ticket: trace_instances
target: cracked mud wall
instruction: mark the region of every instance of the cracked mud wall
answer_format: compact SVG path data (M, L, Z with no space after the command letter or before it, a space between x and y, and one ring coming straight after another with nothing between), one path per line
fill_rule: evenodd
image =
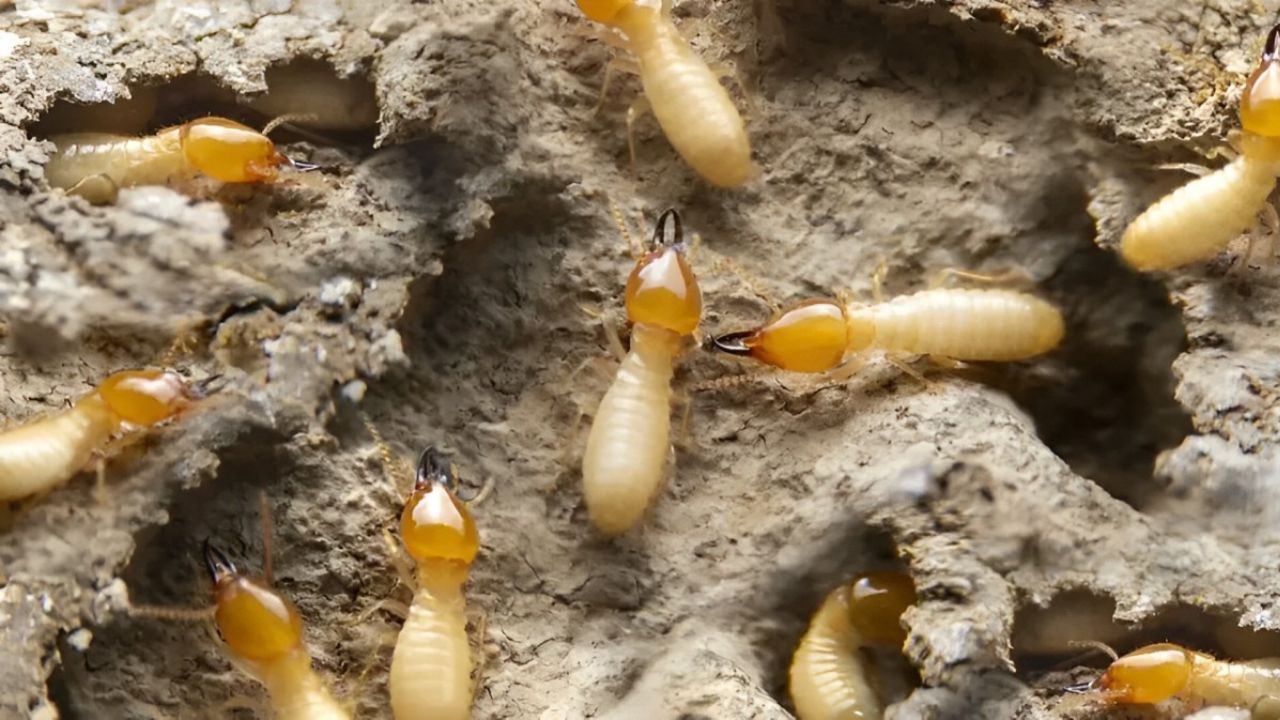
M483 619L488 656L476 718L788 718L784 676L790 652L823 593L866 567L909 568L920 591L906 654L925 686L888 711L889 718L1102 717L1061 701L1058 689L1094 671L1048 672L1022 626L1034 622L1051 648L1055 623L1121 633L1119 646L1147 631L1224 652L1233 624L1276 631L1273 481L1277 460L1277 270L1211 266L1145 279L1123 270L1110 249L1133 214L1184 179L1155 165L1198 160L1234 127L1233 103L1278 8L1273 2L874 2L678 2L675 13L707 56L735 64L751 101L748 120L762 177L742 192L713 191L691 176L650 121L639 123L639 176L628 171L623 114L637 83L625 80L597 118L592 112L608 52L566 2L348 3L341 2L130 2L119 12L68 3L20 2L0 14L0 308L7 336L0 362L0 411L9 423L63 405L113 369L157 363L174 332L203 316L218 323L178 365L197 378L224 373L226 388L206 406L112 466L103 503L83 477L10 520L0 540L0 716L202 717L263 695L227 663L205 627L126 618L114 608L122 578L137 602L194 607L208 598L195 558L205 537L223 542L242 565L259 567L258 491L272 499L277 586L300 605L317 665L372 718L386 716L384 675L398 619L374 606L401 593L381 540L399 505L351 405L367 382L362 405L405 458L432 442L452 453L472 487L492 478L494 495L476 510L484 544L467 595ZM845 385L815 389L789 377L698 396L670 484L642 531L608 544L591 535L581 501L576 459L606 376L578 366L606 354L598 322L579 307L617 312L629 258L608 213L613 197L643 236L660 210L675 205L704 239L705 332L752 323L768 309L715 259L731 257L782 302L847 289L866 294L875 264L886 260L890 295L921 288L935 268L1025 269L1068 316L1070 340L1060 353L1026 366L938 374L925 386L878 362ZM46 187L41 170L50 149L34 132L58 102L96 103L197 77L244 99L266 89L267 70L303 57L372 82L379 110L374 142L289 139L288 154L325 165L322 181L196 201L164 188L125 191L115 207L93 208ZM691 352L677 377L682 385L746 371L737 364ZM1280 654L1266 634L1247 638L1261 654ZM1053 599L1099 597L1101 612Z

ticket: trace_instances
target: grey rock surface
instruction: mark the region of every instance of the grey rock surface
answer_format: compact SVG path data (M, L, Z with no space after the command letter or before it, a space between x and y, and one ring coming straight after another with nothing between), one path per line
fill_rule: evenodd
M740 192L713 191L690 173L649 119L638 123L638 172L628 168L624 110L639 83L622 79L598 116L592 114L609 50L568 0L405 2L219 0L95 3L23 0L0 4L0 413L9 424L65 405L115 369L161 363L174 335L200 330L174 363L197 379L222 374L220 393L110 466L105 499L82 477L6 519L0 554L0 717L129 718L252 716L264 692L229 664L207 627L127 617L119 600L187 608L209 602L196 557L205 538L216 538L247 568L261 565L258 495L271 498L277 586L299 605L317 665L366 717L388 717L384 677L399 620L378 603L403 596L382 539L401 501L357 415L359 403L406 459L433 442L454 455L471 490L492 480L493 495L476 509L484 544L467 590L485 656L475 718L787 718L786 665L810 613L830 589L859 569L909 568L920 592L904 654L923 686L889 708L887 718L1123 718L1061 691L1098 675L1099 656L1076 660L1075 640L1105 640L1123 651L1164 638L1234 657L1280 656L1275 479L1280 473L1280 267L1217 263L1147 278L1123 268L1112 250L1129 218L1186 178L1158 164L1203 161L1235 125L1234 104L1278 7L1275 0L1001 2L997 0L679 1L674 13L707 58L737 67L761 176ZM1026 271L1067 315L1069 338L1060 351L1035 363L931 373L925 385L878 359L849 382L824 387L762 373L759 381L695 395L690 438L678 447L673 476L643 529L610 543L593 536L582 505L576 461L607 376L580 367L609 364L596 310L620 319L622 285L632 262L610 216L612 198L642 237L661 210L674 205L704 241L698 269L708 304L703 332L742 328L768 315L756 289L785 302L850 289L865 296L882 259L890 295L922 288L939 267ZM303 57L372 84L379 120L366 134L282 135L289 156L325 166L313 181L193 198L168 188L129 189L114 206L94 207L47 186L42 172L58 124L135 122L131 113L85 107L116 100L173 122L249 103L268 88L268 70ZM753 370L723 358L690 351L677 377L677 388ZM1178 717L1182 708L1161 708L1132 717ZM758 279L752 291L723 259Z

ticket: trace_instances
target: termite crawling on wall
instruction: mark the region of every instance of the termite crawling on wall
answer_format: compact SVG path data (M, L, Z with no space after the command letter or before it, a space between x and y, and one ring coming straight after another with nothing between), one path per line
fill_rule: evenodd
M742 117L717 76L694 51L676 27L671 17L669 0L577 0L579 7L587 17L610 28L621 46L630 52L634 60L616 59L610 66L630 69L640 74L645 97L628 111L628 135L631 160L635 163L635 148L632 128L636 116L650 108L671 144L692 168L713 185L730 188L745 184L754 174L750 144ZM610 76L607 72L602 94L608 90Z
M151 136L135 137L105 133L74 133L49 137L56 150L44 170L51 186L61 188L95 203L112 202L120 188L144 185L165 185L179 182L201 175L226 183L271 183L279 181L281 169L308 170L315 166L293 161L280 153L267 135L283 117L270 124L261 132L225 118L207 117L164 129Z
M633 324L630 349L595 414L583 459L583 488L588 513L594 526L605 536L619 535L637 525L663 485L670 442L671 385L675 360L685 347L686 339L696 332L702 313L702 296L695 277L684 256L683 231L679 214L672 208L662 214L655 229L653 250L638 260L626 284L625 303L628 318ZM673 241L665 242L667 221L673 223Z
M872 305L850 304L828 299L811 300L785 311L760 328L720 335L713 339L712 346L721 352L748 357L788 371L810 373L824 372L840 366L850 354L876 349L897 354L926 355L950 361L1013 361L1034 357L1054 349L1064 337L1065 325L1060 310L1037 296L1012 290L939 288L919 292Z
M75 402L71 408L33 420L0 433L0 500L16 500L52 490L88 467L96 454L108 454L113 445L180 414L204 394L205 388L190 386L177 372L161 370L129 370L111 374L95 389Z
M1212 258L1226 248L1231 241L1256 225L1259 213L1268 210L1267 199L1275 187L1280 168L1280 59L1277 55L1277 44L1280 28L1278 24L1268 34L1260 63L1248 80L1240 102L1239 113L1243 131L1232 139L1240 155L1226 166L1188 183L1154 204L1129 225L1120 242L1120 254L1131 267L1142 271L1166 270ZM1275 218L1274 209L1270 209L1269 216Z

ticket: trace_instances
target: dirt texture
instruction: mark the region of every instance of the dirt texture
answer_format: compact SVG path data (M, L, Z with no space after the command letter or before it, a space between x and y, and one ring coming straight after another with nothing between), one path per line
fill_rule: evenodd
M810 614L829 590L858 570L899 566L919 588L903 660L919 672L920 686L888 708L886 718L1179 718L1187 707L1109 713L1062 690L1097 676L1102 655L1079 659L1073 640L1104 640L1123 650L1167 638L1230 657L1280 656L1275 480L1280 474L1280 266L1245 267L1235 256L1166 275L1140 276L1123 267L1112 250L1129 218L1187 177L1158 164L1205 161L1236 124L1234 105L1278 8L1275 0L678 1L674 15L707 58L737 67L760 177L738 192L712 190L682 164L650 119L638 123L638 173L629 170L624 115L639 83L623 78L598 116L592 113L610 50L568 0L449 0L427 3L338 0L168 0L109 4L22 0L0 5L0 412L8 424L63 407L114 370L170 362L197 380L221 373L221 392L110 465L103 498L84 477L11 514L0 540L0 718L189 718L262 713L264 691L229 664L209 627L127 616L121 601L187 608L208 603L199 546L212 538L249 570L263 562L257 498L270 497L276 586L299 605L317 666L365 717L389 717L384 678L399 619L378 603L405 597L382 540L401 503L358 416L362 407L405 459L432 443L454 455L470 491L491 480L494 492L476 511L484 544L466 591L485 658L475 718L790 718L785 668ZM616 541L599 540L586 522L577 467L588 421L613 371L596 311L620 320L621 288L632 261L610 215L612 198L641 236L672 206L704 240L697 267L707 301L704 332L742 329L768 316L758 290L784 302L848 289L865 298L882 259L890 295L923 288L939 267L1025 271L1068 317L1067 343L1037 363L932 372L923 384L878 359L847 383L815 385L691 350L676 387L752 372L761 381L698 394L670 481L643 528ZM267 71L306 57L372 85L379 117L366 136L286 137L285 153L324 166L316 181L194 197L166 188L125 189L115 206L92 207L44 182L53 126L131 122L125 111L84 106L134 98L144 129L213 112L214 95L236 107L267 89ZM175 333L200 327L180 353L167 352Z

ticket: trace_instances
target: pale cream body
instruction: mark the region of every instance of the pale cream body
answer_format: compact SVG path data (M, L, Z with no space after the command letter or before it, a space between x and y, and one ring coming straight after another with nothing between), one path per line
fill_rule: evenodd
M325 684L312 668L310 655L301 647L284 657L269 663L240 660L241 665L267 688L274 714L278 720L350 720L350 715L333 697Z
M389 677L390 696L394 717L398 720L463 720L470 717L473 698L470 649L466 633L465 602L461 587L466 575L447 568L437 568L428 561L419 566L418 586L394 650Z
M189 177L191 173L182 152L181 129L174 126L151 136L135 137L103 133L77 133L53 136L49 139L58 149L45 167L45 174L51 186L68 189L96 178L107 177L116 188L144 185L162 185Z
M932 356L962 361L1009 361L1029 358L1052 350L1061 342L1065 329L1061 313L1051 304L1033 295L1002 289L934 289L896 298L888 302L867 306L851 306L845 309L849 330L849 351L855 352L867 349Z
M588 439L583 462L584 496L591 521L601 533L610 536L623 533L638 524L663 485L670 443L670 410L673 363L683 341L675 332L638 324L633 330L631 348L597 410Z
M50 490L69 480L89 464L95 450L100 450L120 427L119 422L99 395L95 393L82 398L71 408L0 433L0 501L16 500Z
M830 593L812 619L793 656L789 674L789 687L798 720L858 720L880 718L883 711L878 698L870 684L860 654L861 638L850 622L847 586Z

